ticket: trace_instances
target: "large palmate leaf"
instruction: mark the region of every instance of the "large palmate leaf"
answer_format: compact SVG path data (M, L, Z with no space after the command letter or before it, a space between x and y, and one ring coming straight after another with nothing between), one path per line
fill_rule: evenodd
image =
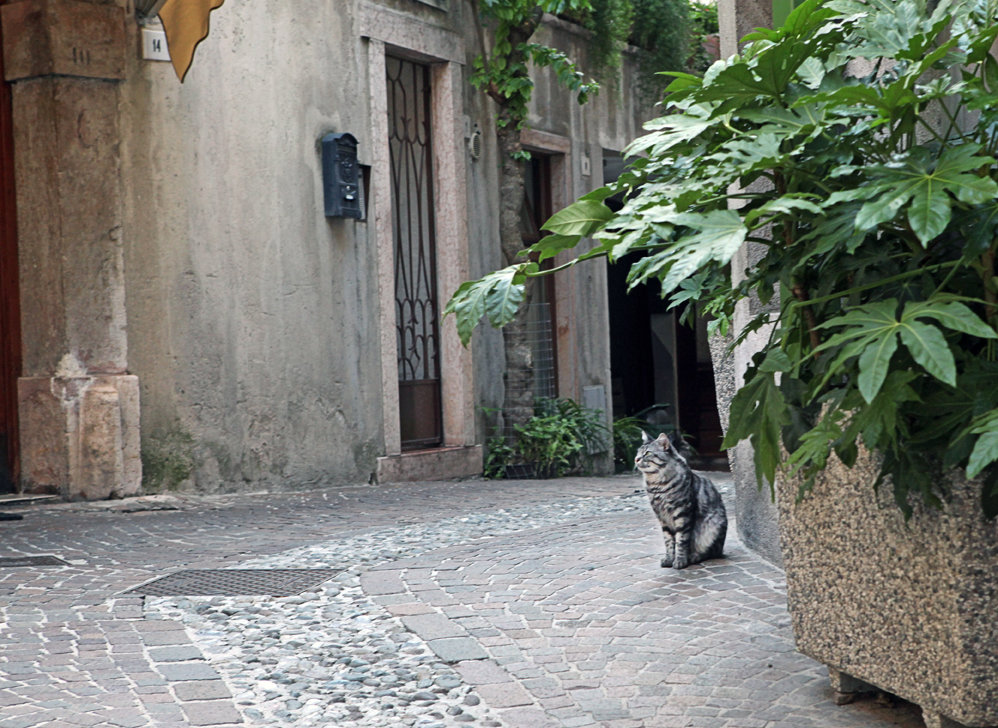
M942 233L950 222L953 199L970 204L979 204L998 197L998 184L989 177L969 173L994 163L994 158L979 154L980 146L965 144L944 149L936 160L926 148L917 148L904 155L899 155L891 164L871 166L869 172L873 184L862 193L868 198L856 217L856 228L862 230L869 230L884 222L893 219L900 209L907 207L907 220L920 242L925 245Z
M944 296L937 296L923 302L911 302L905 305L903 319L910 319L929 318L937 321L948 329L965 333L978 337L988 339L998 338L998 333L986 323L966 305L958 301L949 300Z
M546 236L526 249L521 255L525 253L536 255L536 259L539 263L554 257L563 252L571 249L578 245L582 237L581 235L563 235L554 234Z
M710 116L711 111L708 107L698 106L688 109L685 113L668 115L647 123L645 127L650 133L638 138L626 148L625 155L635 155L645 153L653 149L655 154L662 154L676 146L696 139L717 124L716 120Z
M747 175L760 169L769 169L780 164L787 154L781 150L783 139L786 134L786 129L777 129L781 134L774 133L771 129L760 130L750 139L737 139L726 142L710 159L720 168L728 166L735 167L740 175Z
M543 225L543 229L562 236L586 236L590 235L605 224L605 222L613 217L613 212L600 200L588 198L582 198L556 213Z
M715 210L707 213L675 213L670 220L673 226L687 228L687 233L677 235L675 240L666 244L664 250L650 255L634 265L629 276L630 287L645 282L651 277L659 277L664 295L678 288L681 282L709 263L727 264L745 241L748 231L739 215L734 210Z
M916 101L917 97L905 81L900 81L884 86L869 86L854 82L836 89L815 94L805 98L810 102L821 102L827 104L831 102L848 104L860 107L866 106L883 115L883 120L887 119L899 109Z
M446 305L443 312L444 316L454 313L459 337L466 347L474 330L482 318L486 317L493 326L500 327L513 320L524 297L524 286L528 274L536 273L538 268L534 262L514 265L491 273L480 279L462 283Z
M976 477L988 466L998 460L998 410L993 410L974 420L971 432L979 436L968 461L966 472L968 477Z
M897 316L898 301L891 299L857 307L820 325L821 329L833 328L841 330L815 349L816 353L837 349L837 355L830 366L824 381L846 373L840 367L857 354L859 373L857 385L866 403L872 403L890 370L890 363L900 340L916 363L937 379L951 386L956 386L956 365L953 353L941 329L922 320L929 319L948 329L987 339L998 338L998 334L964 304L941 297L906 304L900 317Z
M869 403L873 402L888 374L891 359L898 345L896 331L889 328L884 331L884 335L874 339L865 346L858 362L859 368L858 387L864 399Z
M765 482L773 483L776 471L781 461L781 428L790 422L789 411L783 394L776 382L777 375L790 369L790 361L782 351L773 348L766 356L741 389L736 393L731 402L729 427L722 444L722 449L732 448L742 440L749 439L754 449L754 458L759 485Z
M900 322L899 329L901 339L911 354L915 361L936 378L952 386L956 384L956 369L954 356L940 330L934 326L911 320Z
M749 225L755 225L760 219L765 220L782 215L791 216L797 213L803 213L811 215L820 215L822 211L821 207L811 199L813 195L786 195L769 201L757 208L748 212L745 216L745 222Z
M860 355L858 386L866 402L871 402L879 390L886 376L890 359L896 349L899 322L896 317L897 300L891 299L855 308L842 316L836 317L818 326L819 329L842 327L842 331L834 335L815 349L815 356L827 350L839 349L838 354L828 370L824 381L841 374L838 368L854 356Z
M788 85L806 59L813 54L822 43L831 43L834 39L830 33L820 34L816 33L834 13L821 7L821 2L812 1L804 4L793 12L782 29L766 40L777 40L783 35L797 37L795 42L767 44L762 46L767 51L759 54L746 53L747 63L730 65L704 84L705 95L722 101L723 108L731 108L759 98L779 100L786 94ZM807 37L807 42L800 41Z

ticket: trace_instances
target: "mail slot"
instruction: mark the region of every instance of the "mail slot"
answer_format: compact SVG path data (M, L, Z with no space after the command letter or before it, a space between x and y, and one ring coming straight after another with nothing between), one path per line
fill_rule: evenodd
M328 133L321 139L325 216L363 219L363 212L360 168L357 159L358 142L351 133Z

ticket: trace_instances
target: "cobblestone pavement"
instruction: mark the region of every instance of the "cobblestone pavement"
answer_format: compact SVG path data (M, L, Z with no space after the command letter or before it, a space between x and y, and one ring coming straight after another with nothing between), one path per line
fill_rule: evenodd
M823 667L793 650L780 571L747 551L730 529L726 557L678 572L658 567L662 542L637 477L438 483L333 488L293 494L153 497L97 504L60 504L19 508L24 520L0 522L0 558L50 554L69 562L64 566L0 566L0 727L57 726L419 726L552 726L772 728L916 728L923 725L912 706L869 700L836 707ZM127 590L180 569L335 569L334 577L296 596L137 596Z

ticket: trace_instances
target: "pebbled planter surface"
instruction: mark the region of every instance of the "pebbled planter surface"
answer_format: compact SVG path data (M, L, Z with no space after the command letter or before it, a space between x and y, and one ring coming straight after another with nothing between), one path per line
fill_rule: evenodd
M967 726L998 726L998 522L986 521L979 506L980 483L954 477L950 481L953 496L942 512L918 504L907 526L887 487L876 496L872 487L877 471L873 456L864 451L850 470L833 457L811 493L797 504L797 482L781 482L778 486L781 540L787 579L789 608L799 651L839 670Z

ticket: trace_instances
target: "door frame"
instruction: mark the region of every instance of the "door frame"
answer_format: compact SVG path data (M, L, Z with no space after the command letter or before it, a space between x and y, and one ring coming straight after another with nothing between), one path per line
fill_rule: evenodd
M557 280L553 285L553 324L555 364L558 396L571 398L581 402L582 388L577 372L578 366L576 347L578 335L573 317L573 300L576 290L575 271L569 270L557 274ZM570 171L574 162L572 141L568 137L540 130L527 128L522 131L520 137L524 149L546 156L549 167L549 189L551 210L560 210L576 197L571 185ZM557 266L569 258L568 254L561 254L552 261Z
M0 492L19 490L20 471L19 444L19 422L17 384L21 371L21 336L18 249L11 84L5 80L2 55L0 55L0 460ZM3 46L3 28L0 20L0 50ZM4 430L7 437L7 448L2 447ZM1 6L10 0L0 0Z
M395 110L389 123L389 157L392 162L391 180L393 199L392 207L395 295L397 346L402 346L398 363L399 411L401 446L403 450L417 450L438 447L443 441L441 409L440 324L440 297L437 279L436 242L436 201L433 175L433 150L436 143L429 95L432 89L430 68L428 64L393 54L386 54L386 69L398 69L398 75L388 85L390 101L403 100L404 108ZM410 362L405 346L408 331L414 339L423 339L422 355ZM418 157L415 177L421 178L413 193L413 176L406 173L408 161ZM432 319L425 314L409 316L407 311L418 308L417 303L428 305L433 314ZM400 272L407 285L403 284L413 298L399 299ZM403 141L396 133L400 124L406 127ZM425 134L422 144L408 139L410 132L418 139ZM413 375L422 374L422 378L405 376L407 365ZM403 195L407 201L404 215L401 202ZM406 120L407 114L412 114L412 126ZM417 225L412 227L414 207ZM411 85L404 79L410 75L411 68ZM393 141L397 156L392 153Z
M423 24L411 16L385 8L364 5L361 20L361 36L366 39L370 121L371 185L378 276L384 452L387 457L401 456L395 300L394 259L388 130L387 88L385 59L388 54L429 64L431 79L432 162L435 203L437 285L439 298L445 302L461 283L469 278L466 165L463 101L465 52L460 36L436 26ZM443 430L442 448L463 448L475 444L475 415L471 352L461 345L455 326L450 321L440 327L441 406Z

